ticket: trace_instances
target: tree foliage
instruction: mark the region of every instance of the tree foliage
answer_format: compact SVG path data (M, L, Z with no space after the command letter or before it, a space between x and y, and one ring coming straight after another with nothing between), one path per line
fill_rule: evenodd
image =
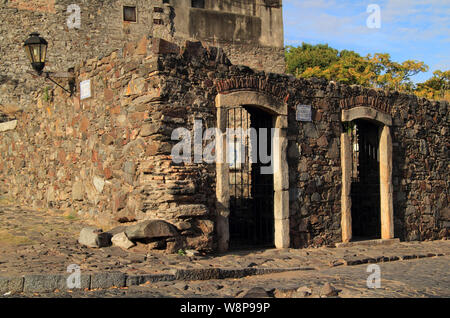
M446 71L437 70L433 73L433 77L423 83L417 84L416 94L419 96L431 99L444 99L450 101L450 70Z
M302 46L298 47L288 46L286 50L287 72L297 76L301 75L307 69L316 67L322 70L327 69L330 65L339 60L338 54L338 50L334 49L330 47L326 44L311 45L303 42Z
M433 77L424 83L414 84L410 78L422 72L427 72L429 68L425 63L420 61L408 60L400 63L392 60L390 55L386 53L376 53L372 55L363 56L353 51L344 50L340 51L330 47L326 44L311 45L311 44L304 43L298 47L288 46L286 50L286 69L288 73L293 74L297 77L317 77L340 82L351 85L355 84L370 87L398 90L404 92L413 92L420 96L431 98L444 98L450 91L449 76L450 71L435 71Z

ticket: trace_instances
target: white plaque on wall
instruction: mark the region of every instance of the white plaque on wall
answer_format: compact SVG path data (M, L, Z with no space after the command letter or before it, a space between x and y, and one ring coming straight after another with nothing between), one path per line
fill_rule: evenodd
M311 122L312 120L312 113L311 106L309 105L299 105L301 104L297 105L296 116L297 121L304 121Z
M90 79L88 80L82 81L80 84L80 98L81 100L86 99L91 97L91 83Z

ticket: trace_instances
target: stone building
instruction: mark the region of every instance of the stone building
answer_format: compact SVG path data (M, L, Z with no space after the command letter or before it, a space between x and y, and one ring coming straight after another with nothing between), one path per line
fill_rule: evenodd
M34 90L36 79L30 86L31 76L25 72L30 69L24 54L16 54L23 51L22 45L30 33L37 31L49 41L49 52L46 71L63 72L85 60L108 55L112 49L122 47L124 43L137 41L145 35L149 38L159 37L181 45L186 40L201 40L206 44L222 48L233 63L247 65L256 69L280 73L284 72L284 50L281 0L200 0L113 0L105 1L95 0L85 1L61 0L9 0L0 2L0 18L2 22L0 29L0 37L2 41L0 52L5 58L0 66L0 105L11 103L22 104L30 102L28 98L30 92ZM71 7L75 2L79 8L79 26L74 23L75 12ZM46 82L40 81L41 86L45 86Z
M44 91L29 88L28 103L16 107L12 102L0 128L0 173L2 193L30 206L74 211L78 216L106 227L137 220L158 219L174 224L179 234L178 240L170 239L164 242L170 251L188 247L207 251L246 247L274 246L278 248L328 245L353 240L383 239L424 240L448 237L449 216L449 105L391 91L384 91L312 79L300 79L233 62L224 46L208 42L208 33L201 33L202 42L142 35L135 40L110 48L110 52L81 61L75 65L76 94L72 97L56 86ZM254 4L263 4L280 11L278 1L246 1L237 15L259 9ZM227 128L253 128L257 131L256 140L247 135L239 135L227 140ZM257 156L255 162L246 155L260 148L261 140L269 140L268 161ZM193 146L183 148L184 160L174 160L174 150L183 139L183 130ZM208 128L218 128L215 146L209 149L212 139L206 133ZM38 87L38 80L30 77L26 79L28 87ZM91 94L80 93L80 83L88 84ZM215 161L204 160L208 148L215 156ZM163 8L177 11L176 3L167 3ZM223 1L223 10L232 5L238 1ZM210 1L205 0L205 10L214 11ZM279 59L276 51L269 59ZM17 59L24 58L8 52ZM201 135L200 144L194 142Z

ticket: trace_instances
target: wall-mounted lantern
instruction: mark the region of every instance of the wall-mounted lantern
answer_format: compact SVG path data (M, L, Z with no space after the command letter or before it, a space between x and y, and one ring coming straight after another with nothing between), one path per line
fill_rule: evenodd
M49 72L43 72L45 65L47 52L48 42L44 38L39 36L39 33L33 32L28 39L24 42L24 48L27 56L33 68L40 77L44 74L45 78L50 80L72 96L75 87L75 83L73 77L69 81L69 90L66 89L58 83L51 78Z
M33 68L40 76L42 73L43 68L44 70L46 57L48 43L45 39L39 36L39 33L33 32L35 33L30 34L30 38L27 39L24 44L24 47L29 60Z

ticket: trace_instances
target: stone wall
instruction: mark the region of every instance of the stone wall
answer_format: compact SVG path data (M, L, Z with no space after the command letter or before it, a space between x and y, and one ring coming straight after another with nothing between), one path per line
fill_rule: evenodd
M170 4L174 7L174 34L170 40L182 45L185 40L200 40L208 46L215 46L223 48L232 63L246 65L258 70L264 70L270 72L285 73L284 44L283 19L281 0L270 1L258 0L243 0L239 1L219 0L204 0L204 8L190 8L191 1L177 0L170 0Z
M171 78L165 78L175 66L170 58L164 59L148 50L151 46L145 36L137 43L129 43L123 48L99 60L91 59L76 67L77 87L83 79L91 79L93 98L80 100L79 96L70 97L58 87L46 93L36 93L31 96L35 100L34 107L14 113L16 125L3 130L0 140L2 153L1 167L2 193L6 193L18 202L35 207L49 207L70 211L105 227L111 227L122 222L146 219L164 219L176 225L189 246L207 250L212 248L212 243L214 194L213 177L214 167L203 165L184 166L174 164L170 157L173 143L170 139L172 131L177 126L186 126L197 112L207 119L205 108L195 94L182 100L172 89ZM178 84L183 80L174 78L176 88L183 94L184 86ZM153 49L159 48L157 40ZM197 90L203 92L200 85Z
M65 72L70 68L89 58L100 58L123 46L127 42L136 41L144 35L151 36L154 32L161 36L166 36L166 27L154 26L153 17L162 15L167 21L170 9L162 13L154 13L154 7L164 7L161 0L132 0L90 1L52 0L28 1L16 0L14 1L1 1L0 6L0 17L2 24L0 35L2 42L0 49L0 54L5 57L0 67L0 105L18 104L25 108L30 101L28 97L39 86L42 90L51 83L42 79L37 80L25 72L32 70L23 49L23 44L31 32L39 32L49 43L48 55L45 71L56 72ZM68 6L74 3L80 6L81 12L81 21L80 28L73 28L69 29L67 21L71 13L67 12ZM135 5L137 9L138 19L137 23L124 22L122 15L122 5Z
M190 8L183 6L191 1L173 1L172 5L159 0L118 0L100 1L42 0L36 1L10 0L0 2L0 18L2 22L0 29L1 46L0 53L3 58L0 67L0 106L18 105L23 109L30 105L32 92L45 90L52 83L41 78L37 79L27 73L32 71L23 49L23 44L31 32L39 32L49 43L48 55L45 71L54 72L64 72L85 60L92 58L100 59L128 43L137 41L145 35L149 38L156 37L182 43L187 39L200 39L203 31L209 29L208 25L193 25L189 34L184 33L184 23L190 23L188 18L182 19L184 12L190 12ZM251 65L253 67L278 72L284 72L284 54L282 36L283 29L281 17L281 8L273 8L269 6L267 10L278 10L277 14L261 16L258 12L258 18L262 21L258 32L265 36L250 33L246 39L246 43L235 42L240 35L239 28L246 29L246 25L241 23L231 26L237 32L231 32L232 38L221 39L219 34L215 37L227 52L234 63ZM69 5L77 3L81 10L81 21L80 28L69 28L67 22L72 12L67 12ZM124 5L137 7L137 22L124 22L122 9ZM217 11L213 11L219 21L223 21L227 13L227 7L210 7ZM273 37L279 40L277 45L271 45ZM207 11L193 8L202 14ZM270 30L264 26L271 24ZM59 82L65 80L56 78Z
M450 223L449 193L450 147L449 129L450 115L448 102L437 102L406 95L398 95L392 108L393 122L393 152L394 164L393 175L394 191L395 236L407 240L437 239L448 235Z
M75 68L77 86L81 80L92 79L93 98L80 101L79 94L71 98L59 88L32 94L35 106L24 111L14 110L0 136L1 163L0 170L2 192L27 205L73 210L80 216L109 227L125 221L159 218L175 224L185 240L185 246L207 250L216 248L215 221L215 165L206 163L176 164L171 159L171 150L178 141L170 140L173 130L180 127L192 130L195 119L202 119L203 128L217 127L215 99L218 92L214 83L219 79L232 79L238 90L240 85L248 86L248 78L264 79L253 83L269 82L271 87L283 87L288 98L288 139L290 234L292 247L317 246L341 242L341 180L340 135L344 129L341 120L341 110L359 105L374 107L391 114L394 122L392 129L394 153L394 203L395 236L403 240L434 239L448 236L449 216L449 118L448 103L433 102L408 95L338 84L314 79L308 80L254 70L244 66L232 65L222 50L212 47L203 47L200 42L186 42L183 47L162 40L143 37L139 42L131 43L101 59L90 59ZM296 121L296 107L298 103L312 105L313 122ZM254 89L263 91L266 86L258 84Z

